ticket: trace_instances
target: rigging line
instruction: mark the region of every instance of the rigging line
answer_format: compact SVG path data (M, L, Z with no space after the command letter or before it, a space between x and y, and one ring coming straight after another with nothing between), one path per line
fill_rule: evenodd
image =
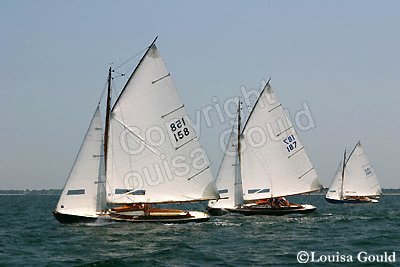
M119 124L128 131L141 141L145 146L155 154L161 158L162 159L163 152L149 144L149 143L137 134L120 120L118 118L114 118Z
M360 141L358 141L356 145L354 147L347 159L345 163L346 166L352 156L355 150L360 143Z
M148 47L147 47L143 49L142 50L126 60L122 63L116 67L115 66L114 70L118 69L126 64L132 60L136 57L138 56L148 49Z
M118 78L125 77L125 73L120 72L118 71L112 70L112 72L118 74L118 76L114 77L113 78L113 79Z
M147 49L146 51L138 63L129 77L122 90L116 100L113 107L112 107L111 111L113 111L116 105L123 94L128 85L130 81L135 75L138 70L141 66L141 65L146 58L148 54L152 48L156 49L155 43L158 37L156 37Z
M112 78L111 81L111 86L112 84L111 88L112 98L114 97L115 100L118 96L118 93L116 91L116 87L114 82L114 78ZM111 110L110 111L111 113Z
M265 90L269 85L271 78L269 78L267 82L261 91L249 114L247 118L241 131L243 133L246 128L247 125L257 105L257 104L262 96Z
M105 92L107 88L107 81L106 81L102 92L98 102L99 106L100 104L102 99L103 99Z

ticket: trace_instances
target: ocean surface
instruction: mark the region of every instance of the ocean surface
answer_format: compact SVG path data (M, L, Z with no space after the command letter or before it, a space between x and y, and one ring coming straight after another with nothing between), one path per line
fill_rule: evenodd
M299 203L309 203L318 207L316 212L306 215L292 215L279 217L230 215L221 217L213 217L208 223L172 224L144 224L101 222L91 224L65 225L58 223L51 213L58 200L58 196L2 195L0 199L0 266L230 266L281 266L306 265L298 263L297 256L300 251L304 251L310 255L314 252L313 266L400 266L400 196L382 196L379 204L337 205L327 203L322 196L317 195L297 197L292 199ZM366 253L361 255L383 255L385 251L391 255L395 252L396 262L388 263L369 262L364 263L357 260L357 256L361 251ZM353 258L353 262L340 263L340 257ZM337 262L328 262L328 254L332 259ZM203 207L197 203L198 209Z

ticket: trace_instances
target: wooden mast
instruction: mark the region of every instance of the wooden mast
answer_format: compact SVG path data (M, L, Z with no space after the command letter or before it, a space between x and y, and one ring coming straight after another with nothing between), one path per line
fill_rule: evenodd
M106 112L105 122L104 141L104 155L105 169L107 169L107 162L108 148L109 130L110 118L111 98L111 78L112 80L111 73L112 72L111 67L109 68L108 79L107 95Z
M239 163L238 161L239 167L239 174L237 173L237 169L235 169L235 175L234 192L235 190L234 197L234 204L236 204L238 200L237 199L237 188L240 184L240 193L241 197L240 198L241 202L239 206L243 206L243 192L241 176L241 105L240 98L238 102L238 107L237 111L238 115L237 120L238 125L237 126L237 152ZM240 180L239 181L238 174L240 178ZM234 167L237 168L237 166ZM235 162L236 164L236 159Z
M240 103L240 99L238 102L238 111L237 109L238 115L238 127L237 131L238 131L237 135L238 141L237 149L239 160L239 165L241 162L241 143L240 139L241 135L241 117L240 112L241 108Z

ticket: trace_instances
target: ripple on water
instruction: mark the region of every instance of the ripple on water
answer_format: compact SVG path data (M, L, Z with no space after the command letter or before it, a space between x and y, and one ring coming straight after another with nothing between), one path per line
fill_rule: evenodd
M99 221L92 224L70 225L59 224L50 213L58 200L58 196L23 196L9 197L0 198L0 211L7 220L0 221L0 265L42 265L122 266L243 266L279 266L296 264L296 255L299 250L322 252L348 252L390 250L400 247L400 235L398 230L400 225L400 196L384 196L378 205L360 205L352 206L327 204L322 196L312 196L301 198L299 202L311 203L319 208L312 214L276 217L266 216L249 216L231 215L211 218L209 222L179 225L173 224L149 224L117 223L105 221Z

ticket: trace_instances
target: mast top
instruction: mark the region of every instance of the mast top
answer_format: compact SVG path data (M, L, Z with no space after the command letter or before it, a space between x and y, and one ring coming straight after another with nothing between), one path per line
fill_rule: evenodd
M158 36L156 36L154 40L152 42L148 47L146 51L133 71L128 80L125 84L122 90L116 100L112 108L111 107L111 112L112 112L119 101L119 100L124 93L125 90L130 81L137 71L148 54L150 50L155 43L158 38Z
M243 127L242 132L246 129L247 124L251 117L255 108L261 97L263 93L269 84L271 79L270 77L260 93L254 105L253 106L251 111Z

